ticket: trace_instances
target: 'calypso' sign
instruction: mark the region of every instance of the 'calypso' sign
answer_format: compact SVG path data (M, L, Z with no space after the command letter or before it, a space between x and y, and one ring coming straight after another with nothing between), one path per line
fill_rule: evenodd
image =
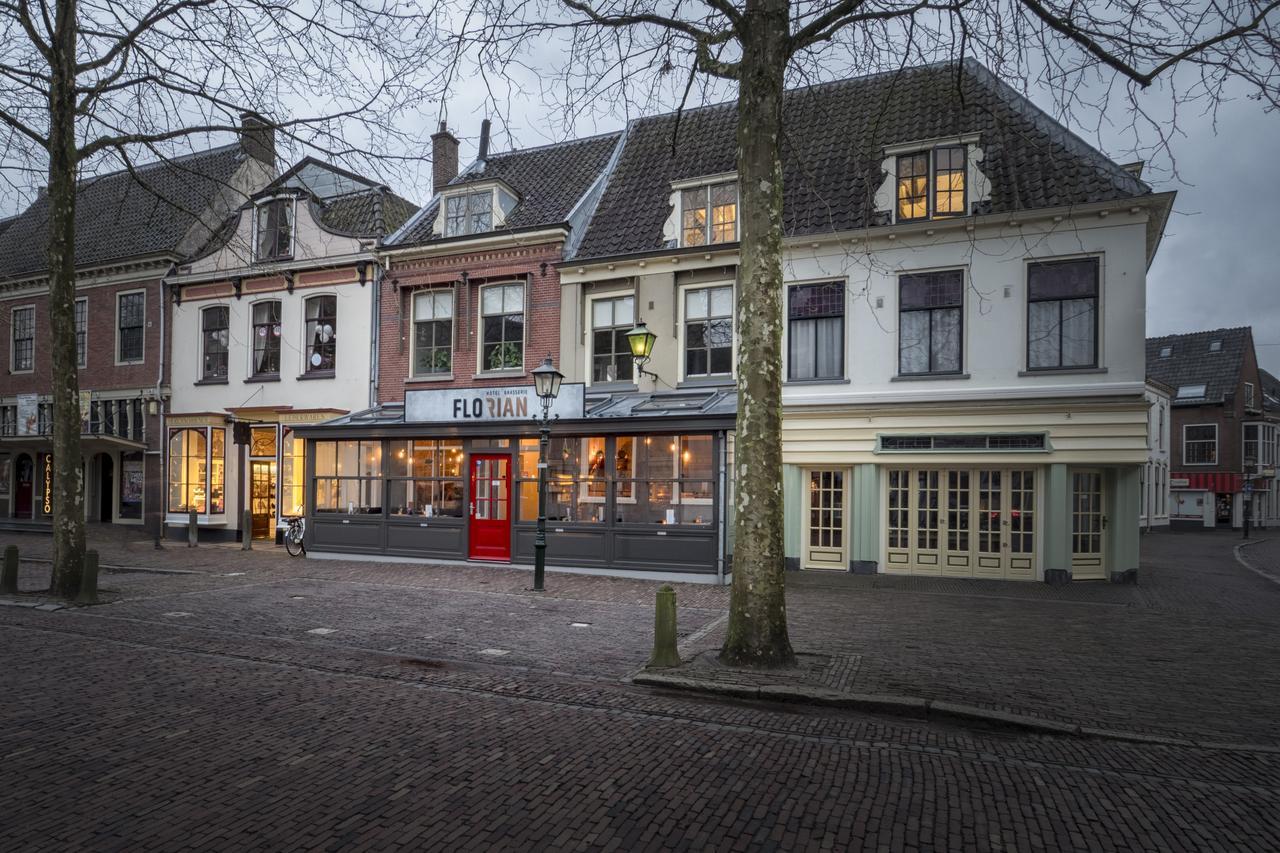
M527 421L541 416L541 404L532 385L478 388L410 390L405 392L405 422L468 423L492 421ZM569 419L584 417L584 385L577 383L564 383L550 410L551 416Z

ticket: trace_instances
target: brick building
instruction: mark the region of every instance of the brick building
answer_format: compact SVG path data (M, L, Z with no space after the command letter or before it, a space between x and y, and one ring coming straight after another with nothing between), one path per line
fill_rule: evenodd
M1171 404L1170 517L1172 526L1242 527L1247 503L1255 521L1273 513L1269 505L1277 458L1277 424L1265 415L1263 374L1259 369L1251 327L1237 327L1147 339L1146 353L1147 375L1173 388Z
M230 145L83 180L78 187L76 218L77 305L76 311L87 520L142 525L158 531L161 505L161 419L169 394L170 309L161 282L173 265L206 243L214 228L274 171L274 142L258 117L246 113L240 139ZM43 195L0 232L0 332L6 344L0 352L0 520L8 525L47 526L52 514L43 472L51 469L52 436L46 246L49 204Z

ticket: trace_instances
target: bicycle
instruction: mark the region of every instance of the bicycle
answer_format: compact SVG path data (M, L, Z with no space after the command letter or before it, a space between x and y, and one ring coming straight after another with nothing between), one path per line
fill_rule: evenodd
M305 528L305 522L302 516L288 517L288 523L283 535L284 544L288 553L292 556L299 556L305 552L304 536Z

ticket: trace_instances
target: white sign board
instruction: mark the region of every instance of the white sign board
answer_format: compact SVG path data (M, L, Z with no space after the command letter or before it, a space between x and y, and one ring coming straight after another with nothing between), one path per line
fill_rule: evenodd
M405 392L404 410L406 423L443 423L456 424L507 421L528 421L540 418L542 409L534 388L532 384L519 386L409 390ZM584 417L584 385L580 383L564 383L550 410L550 416L566 419L578 419Z
M38 412L39 394L18 394L16 400L17 434L21 436L34 435L38 434Z

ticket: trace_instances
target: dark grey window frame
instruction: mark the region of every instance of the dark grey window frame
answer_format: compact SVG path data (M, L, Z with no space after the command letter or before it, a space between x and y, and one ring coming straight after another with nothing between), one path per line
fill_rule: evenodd
M262 201L255 206L254 215L254 259L259 262L288 260L293 257L293 240L295 228L295 200L292 196ZM270 246L264 246L264 237L270 233ZM271 222L275 210L275 223Z
M806 282L787 285L787 381L808 381L839 380L844 378L847 372L846 359L846 330L847 302L845 290L845 283L842 279L823 282ZM820 375L818 371L817 349L813 350L813 375L806 377L796 377L796 363L793 350L795 325L801 323L811 323L817 325L818 320L840 318L838 339L840 350L838 358L839 370L833 375ZM797 292L809 288L823 288L838 289L840 296L840 307L839 312L830 311L799 317L793 315L795 309L794 300Z
M910 272L898 274L898 363L897 368L899 376L947 376L963 374L965 365L965 305L966 273L964 269L950 269L925 272ZM959 294L957 302L923 307L903 308L903 289L909 279L946 275L959 274ZM902 318L904 314L921 312L928 314L929 324L927 349L928 357L928 369L923 371L904 371L903 358ZM959 318L956 340L956 369L943 369L935 368L933 339L936 312L958 310Z
M331 376L335 374L337 363L336 343L337 317L337 296L333 294L319 294L307 298L304 302L304 315L306 343L304 375L317 376ZM322 300L331 300L333 307L332 314L327 316L317 310L317 317L309 317L311 304L324 304ZM324 319L329 319L333 328L333 335L328 342L320 341L320 324ZM313 364L312 357L315 353L321 353L321 363L317 365Z
M201 379L210 381L227 380L229 371L229 343L230 307L225 305L212 305L200 310L201 337ZM210 332L223 332L223 339L220 343L221 353L212 353L221 356L221 371L210 370ZM209 318L221 312L221 326L210 327Z
M122 363L137 363L145 360L146 291L134 291L117 294L117 362ZM126 318L126 300L136 300L141 303L136 315ZM135 354L132 350L126 351L126 346L132 347L136 345L137 350ZM125 325L128 318L129 325Z
M1099 365L1101 318L1101 277L1100 258L1095 256L1034 261L1028 264L1026 270L1027 297L1025 314L1026 330L1025 355L1028 372L1051 372L1096 369ZM1088 364L1063 365L1062 318L1062 302L1075 301L1086 297L1073 297L1066 299L1061 297L1045 298L1033 298L1031 278L1033 269L1045 267L1080 263L1091 263L1094 269L1093 322L1092 359ZM1031 352L1031 304L1057 302L1059 314L1057 326L1058 340L1058 362L1056 366L1033 366Z

